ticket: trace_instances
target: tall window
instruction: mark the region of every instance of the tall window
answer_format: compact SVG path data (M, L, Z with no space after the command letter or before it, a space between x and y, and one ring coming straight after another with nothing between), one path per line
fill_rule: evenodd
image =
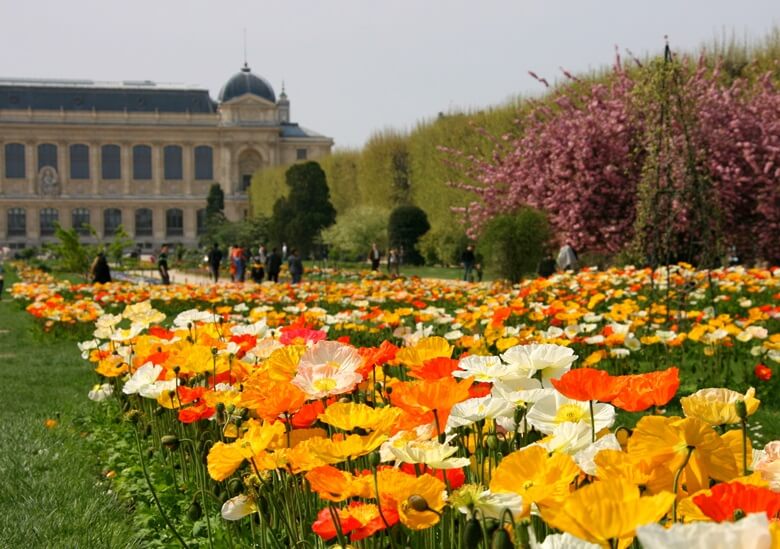
M7 212L7 233L9 237L16 236L26 236L26 211L22 208L10 208Z
M71 221L72 226L79 235L88 235L90 232L88 225L90 224L90 211L86 208L74 208L71 213L72 218Z
M89 146L82 144L75 144L70 146L70 179L89 179L90 175L89 158Z
M42 208L39 213L40 233L41 236L50 236L54 234L59 217L58 214L58 210L53 208Z
M198 236L205 234L207 229L206 224L206 208L196 210L196 218L197 222L196 229Z
M180 180L183 178L182 159L182 148L177 145L169 145L164 147L164 178L167 180Z
M104 210L104 236L113 236L117 231L122 222L122 213L120 209L114 208L109 208Z
M307 153L307 149L303 148L298 148L300 149L296 149L296 159L299 160L306 160L308 155Z
M251 182L252 176L251 174L243 174L241 180L240 191L243 192L247 191L251 186Z
M117 145L103 145L101 148L101 173L102 179L112 180L121 178L121 168L120 147Z
M212 147L203 145L204 146L199 146L194 149L195 177L196 180L213 180L213 152Z
M18 143L9 143L4 146L5 166L5 178L26 178L25 161L25 145Z
M38 145L37 149L38 155L38 171L45 166L51 166L56 170L58 169L57 152L57 145L45 143Z
M142 208L135 210L135 236L153 236L153 213L151 209L145 208Z
M151 147L147 145L137 145L133 147L133 180L152 180L152 156Z
M176 208L166 210L166 236L183 236L183 210Z

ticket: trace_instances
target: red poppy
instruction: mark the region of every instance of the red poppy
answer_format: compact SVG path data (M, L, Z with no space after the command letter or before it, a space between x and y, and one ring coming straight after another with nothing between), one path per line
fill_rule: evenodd
M349 506L336 510L333 514L330 507L323 508L317 515L317 519L312 525L312 531L324 540L328 540L337 536L337 531L334 523L334 513L338 520L342 535L348 535L351 541L358 541L397 523L399 519L397 511L394 507L383 505L381 515L376 504L353 501Z
M358 353L363 357L363 364L358 371L362 374L364 378L368 378L368 373L376 366L380 367L387 363L392 361L399 349L389 341L385 340L377 347L363 347L358 349Z
M755 366L754 371L755 376L760 380L765 381L769 381L772 376L772 368L760 363Z
M178 417L181 422L186 424L193 423L197 421L211 418L215 413L215 409L207 406L204 400L196 405L180 409L178 413Z
M148 330L148 334L152 336L156 337L160 339L171 340L175 335L175 333L164 328L160 326L151 326Z
M709 495L701 494L693 497L693 501L702 511L706 515L717 522L732 521L738 517L757 512L765 512L767 517L771 520L780 518L780 494L776 493L765 487L743 484L739 482L720 483L711 488Z
M443 482L447 482L452 490L456 489L462 486L465 482L465 474L462 468L448 469L433 469L427 466L424 467L419 475L415 465L410 463L404 463L400 465L400 469L406 473L411 475L418 476L427 473L437 478Z
M621 376L622 382L621 390L611 403L615 406L626 411L633 412L643 411L653 406L662 406L666 404L675 396L680 384L678 368L674 367L665 370L633 375Z
M611 402L621 391L624 381L619 377L610 376L606 371L585 367L568 371L559 378L550 380L553 385L560 393L569 398L580 401L590 401Z

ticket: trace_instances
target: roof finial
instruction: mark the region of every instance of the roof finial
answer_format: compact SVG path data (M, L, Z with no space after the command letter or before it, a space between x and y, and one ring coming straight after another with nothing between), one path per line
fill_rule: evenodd
M243 30L243 45L244 63L243 70L244 68L247 73L249 70L249 68L247 60L247 36L246 27L244 27Z

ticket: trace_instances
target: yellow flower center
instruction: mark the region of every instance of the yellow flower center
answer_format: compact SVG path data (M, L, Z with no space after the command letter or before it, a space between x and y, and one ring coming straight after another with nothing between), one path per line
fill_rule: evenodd
M573 422L577 422L583 419L589 421L589 418L583 408L575 404L565 404L558 409L554 419L555 423Z
M314 381L313 384L314 388L319 392L327 392L332 390L336 388L337 384L336 380L332 378L321 378Z
M525 482L524 482L522 486L522 489L526 491L533 487L534 486L534 482L529 480Z

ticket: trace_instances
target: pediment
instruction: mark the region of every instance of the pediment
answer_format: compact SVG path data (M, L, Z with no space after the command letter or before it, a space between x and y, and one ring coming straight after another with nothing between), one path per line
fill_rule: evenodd
M248 93L229 100L221 104L221 107L252 107L265 109L272 108L276 109L276 104L256 95Z

